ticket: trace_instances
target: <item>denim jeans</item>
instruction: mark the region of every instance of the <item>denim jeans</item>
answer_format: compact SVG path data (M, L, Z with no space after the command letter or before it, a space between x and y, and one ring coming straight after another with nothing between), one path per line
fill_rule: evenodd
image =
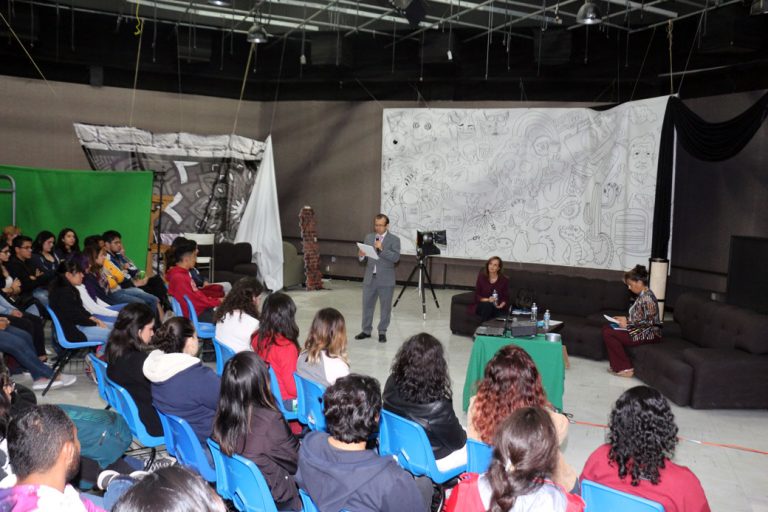
M4 330L0 331L0 352L9 354L15 358L22 367L29 371L34 381L43 377L50 378L53 374L52 369L40 361L35 352L31 335L23 330L9 326Z
M119 289L115 290L110 293L111 297L118 303L135 303L140 302L145 304L151 308L154 313L156 310L159 299L156 297L138 288L134 287L133 288Z
M102 341L105 345L111 330L110 328L103 328L96 326L86 326L78 325L77 328L79 330L85 335L88 341Z

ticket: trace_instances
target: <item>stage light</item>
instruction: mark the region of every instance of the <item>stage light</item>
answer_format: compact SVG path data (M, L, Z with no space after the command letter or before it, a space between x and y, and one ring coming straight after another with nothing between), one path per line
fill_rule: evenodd
M264 28L259 22L255 22L248 31L247 36L247 42L252 43L259 44L267 42L268 38L268 34Z
M602 23L602 17L598 8L591 0L586 0L577 13L576 19L577 23L581 24L590 25Z

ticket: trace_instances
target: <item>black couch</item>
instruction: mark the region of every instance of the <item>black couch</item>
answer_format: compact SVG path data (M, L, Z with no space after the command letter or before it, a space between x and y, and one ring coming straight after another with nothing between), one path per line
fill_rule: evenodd
M549 309L553 320L561 320L565 322L561 335L569 354L600 360L607 357L600 330L606 323L602 314L626 314L630 303L630 294L626 287L620 280L612 281L543 273L512 270L504 272L510 279L510 296L513 302L520 289L527 289L531 291L537 304L540 319L546 309ZM450 326L453 334L472 335L480 322L479 318L467 310L474 301L474 292L467 292L452 296Z
M768 408L768 316L742 308L710 300L707 296L694 293L685 293L676 300L674 311L674 322L665 322L662 343L636 347L630 350L637 377L660 391L678 405L704 409L713 408Z
M251 262L252 256L252 248L250 243L244 242L238 243L223 242L215 244L213 267L214 265L214 282L220 282L225 281L233 283L244 277L256 277L258 274L258 268L257 264ZM199 256L211 256L211 246L201 246L199 248ZM202 274L207 278L207 269L203 269Z

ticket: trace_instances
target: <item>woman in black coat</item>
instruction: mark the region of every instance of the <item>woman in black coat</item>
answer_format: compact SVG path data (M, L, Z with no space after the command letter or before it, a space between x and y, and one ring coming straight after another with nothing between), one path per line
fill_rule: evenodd
M51 285L49 292L49 306L57 316L68 342L97 341L106 342L110 332L109 327L102 321L89 313L84 307L79 292L75 287L83 284L84 273L80 263L73 260L62 261L58 268L58 273Z
M262 473L270 489L273 498L279 510L301 510L301 503L294 477L297 470L299 444L276 406L269 384L269 370L263 360L252 351L238 353L226 363L221 379L220 399L214 422L212 437L226 455L238 454L254 462Z
M383 394L383 408L418 423L425 429L440 470L457 467L466 463L466 433L452 409L452 392L443 347L437 339L426 333L420 333L408 339L401 347L395 357Z

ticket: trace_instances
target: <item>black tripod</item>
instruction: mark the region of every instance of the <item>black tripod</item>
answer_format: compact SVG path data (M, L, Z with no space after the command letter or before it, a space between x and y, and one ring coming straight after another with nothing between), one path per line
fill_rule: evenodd
M396 307L403 294L417 270L419 271L417 286L421 300L423 315L423 317L426 321L426 299L424 287L425 280L429 287L433 296L437 309L439 305L426 264L428 256L424 255L422 249L417 249L417 256L418 260L405 282L397 298L394 303L393 308Z

